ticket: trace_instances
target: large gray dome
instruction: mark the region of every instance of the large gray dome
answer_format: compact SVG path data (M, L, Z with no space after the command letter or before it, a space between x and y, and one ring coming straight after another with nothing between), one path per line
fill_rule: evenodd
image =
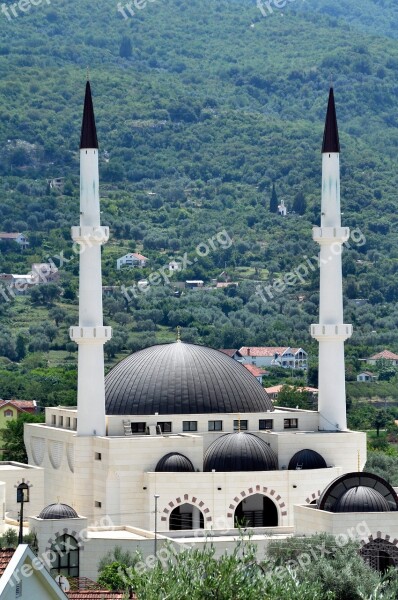
M278 469L278 461L275 453L264 440L251 433L241 432L236 432L223 435L217 439L210 445L205 454L203 471L209 472L213 470L223 472L256 471L269 471Z
M244 366L221 352L207 347L179 342L169 344L157 345L139 351L126 358L113 368L106 377L106 411L108 415L196 414L217 413L249 413L270 411L274 410L271 400L259 382Z

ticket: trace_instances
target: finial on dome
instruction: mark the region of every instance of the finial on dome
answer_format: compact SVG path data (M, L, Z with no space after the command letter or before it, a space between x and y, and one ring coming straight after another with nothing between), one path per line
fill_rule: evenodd
M179 342L181 342L181 327L179 326L177 326L177 337L176 341Z

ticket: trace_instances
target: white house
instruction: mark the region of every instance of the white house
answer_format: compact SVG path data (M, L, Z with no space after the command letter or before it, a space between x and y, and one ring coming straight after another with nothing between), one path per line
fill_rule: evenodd
M379 361L384 361L388 362L391 366L397 366L398 364L398 355L386 349L382 351L373 355L367 359L368 364L370 364L374 365Z
M176 272L181 270L182 266L182 264L177 262L177 261L174 260L169 262L168 267L170 272Z
M377 375L374 374L367 371L362 371L364 372L359 373L357 377L357 382L373 382L377 380Z
M285 368L300 369L306 369L308 356L306 352L302 348L280 347L242 347L239 351L243 358L243 362L245 363L254 365L258 367L269 366L281 366Z
M38 558L26 544L20 544L15 551L12 549L4 549L0 550L0 560L3 571L0 577L0 596L2 600L68 600L67 596L57 584L46 568L44 563Z
M146 257L138 253L128 253L122 257L117 260L117 270L120 270L123 266L136 267L142 267L140 268L146 267L149 259Z
M21 233L14 233L0 232L0 241L14 241L22 247L22 248L26 248L29 244L25 235Z

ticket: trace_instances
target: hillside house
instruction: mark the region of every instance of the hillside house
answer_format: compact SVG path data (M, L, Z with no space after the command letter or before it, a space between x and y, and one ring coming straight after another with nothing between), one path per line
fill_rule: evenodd
M29 245L29 243L25 235L21 233L16 233L0 232L0 241L14 241L24 249Z
M377 380L377 376L367 371L362 371L364 372L359 373L357 377L357 382L373 382Z
M129 253L117 259L117 270L121 270L120 269L125 266L130 267L138 267L142 268L146 267L149 259L146 257L138 253Z
M203 288L204 284L204 281L202 280L186 280L185 284L187 289L198 289Z
M281 347L243 347L239 349L239 351L243 358L243 362L245 363L254 365L258 367L271 366L280 366L285 368L300 369L307 369L308 354L301 348Z
M373 355L367 359L366 359L368 364L376 365L377 361L384 361L389 363L389 365L393 366L397 366L398 364L398 355L386 349Z
M263 382L263 377L268 376L270 375L269 371L266 371L259 368L254 365L248 364L243 363L243 366L254 376L255 376L258 381L262 384Z

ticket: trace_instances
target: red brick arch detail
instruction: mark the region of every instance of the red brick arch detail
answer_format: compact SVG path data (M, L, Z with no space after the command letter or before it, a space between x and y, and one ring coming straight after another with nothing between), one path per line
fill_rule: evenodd
M165 507L162 512L161 521L167 521L168 517L172 509L180 505L187 503L196 506L202 513L206 522L212 522L213 519L210 515L210 510L203 501L194 496L188 494L184 494L183 496L178 497L174 500L169 502Z
M306 498L306 503L309 504L315 500L316 500L320 497L321 493L321 492L319 489L318 491L311 494L312 495Z
M236 509L238 505L242 500L258 493L267 497L273 501L278 507L280 511L280 514L282 517L287 516L287 508L285 503L280 495L274 489L264 486L257 484L256 486L252 486L249 488L240 492L239 496L235 496L230 505L229 506L230 512L227 513L227 517L232 518Z

